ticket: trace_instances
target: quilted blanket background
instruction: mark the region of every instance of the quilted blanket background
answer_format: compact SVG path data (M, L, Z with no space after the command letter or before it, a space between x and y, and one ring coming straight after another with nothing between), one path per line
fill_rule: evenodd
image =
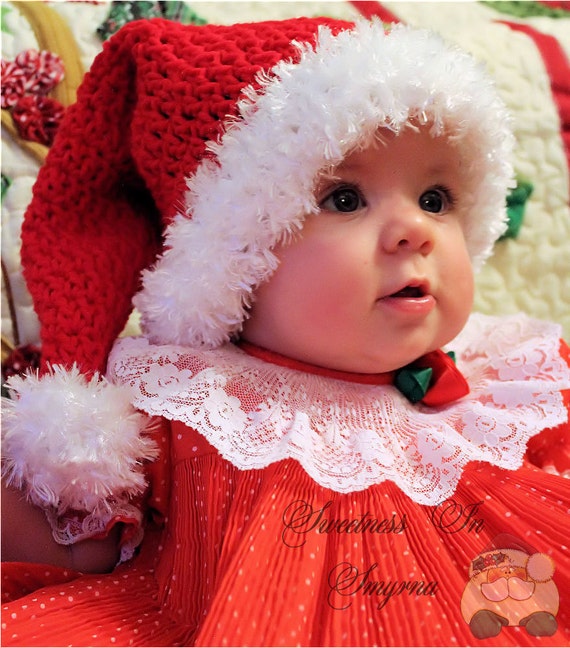
M385 21L398 21L433 29L472 52L490 70L513 115L517 144L515 165L519 187L509 199L511 226L507 237L496 243L494 256L477 277L476 310L494 314L524 311L535 317L554 320L563 326L565 338L570 339L570 218L569 193L570 129L570 3L566 2L192 2L88 2L69 0L61 2L2 2L2 359L15 347L40 344L38 322L20 270L19 234L24 211L31 197L33 183L55 133L61 113L74 101L76 88L107 37L127 21L159 15L183 22L233 23L306 15L324 15L352 19L376 15ZM136 332L136 313L127 326L128 333Z

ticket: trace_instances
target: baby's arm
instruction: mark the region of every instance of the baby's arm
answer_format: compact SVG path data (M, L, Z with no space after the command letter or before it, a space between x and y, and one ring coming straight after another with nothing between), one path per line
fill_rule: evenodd
M58 544L54 539L51 527L43 511L26 500L22 492L6 486L2 483L2 561L9 561L42 563L60 566L83 572L107 572L112 570L119 560L119 540L121 529L120 523L114 526L107 537L100 539L87 539L71 545Z
M152 486L148 478L147 467L160 456L160 444L153 437L163 438L161 425L133 407L129 390L96 376L89 380L80 375L76 366L69 370L59 367L43 375L12 376L8 384L12 398L3 399L2 420L2 521L3 525L2 558L14 562L37 562L92 572L111 570L118 562L130 559L142 539L146 520L146 498ZM51 413L46 416L48 401Z

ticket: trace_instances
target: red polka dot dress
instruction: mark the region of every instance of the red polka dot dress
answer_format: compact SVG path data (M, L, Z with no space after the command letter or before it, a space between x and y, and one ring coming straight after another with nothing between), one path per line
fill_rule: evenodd
M568 469L568 404L559 388L569 371L559 352L542 350L545 362L534 363L531 400L515 362L481 361L477 345L458 342L458 363L472 388L468 397L440 408L406 405L392 385L367 385L309 367L285 366L278 357L255 357L232 345L209 353L160 348L163 360L168 354L172 379L161 395L151 371L157 350L129 339L117 349L110 361L115 380L139 383L150 416L162 410L163 453L152 469L149 508L152 512L139 553L107 575L86 575L39 565L6 564L3 573L2 643L22 646L321 645L505 645L567 645L570 639L569 482L552 471ZM365 417L375 397L376 415L394 421L388 432L370 436L372 418ZM535 430L530 441L516 435L530 427ZM504 377L498 382L489 376L497 370Z

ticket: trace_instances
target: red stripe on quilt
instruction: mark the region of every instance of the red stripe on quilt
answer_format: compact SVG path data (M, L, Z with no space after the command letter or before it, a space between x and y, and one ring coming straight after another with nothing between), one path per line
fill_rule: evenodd
M562 9L566 11L570 11L570 1L566 0L538 0L539 4L546 6L550 8L555 8Z
M525 24L507 21L497 21L506 25L513 30L522 32L529 36L535 43L541 55L550 79L550 83L554 101L558 110L561 126L561 133L565 150L568 169L570 174L570 64L564 51L556 38L538 31L529 25Z
M367 0L351 0L350 3L364 18L370 19L374 17L377 17L384 22L389 23L395 23L400 22L398 17L387 9L379 2Z

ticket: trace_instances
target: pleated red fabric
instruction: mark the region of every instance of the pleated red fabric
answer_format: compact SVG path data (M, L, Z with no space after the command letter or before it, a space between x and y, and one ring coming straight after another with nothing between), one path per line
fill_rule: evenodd
M568 645L570 634L569 610L570 582L568 551L570 497L567 481L526 464L517 471L506 471L484 464L469 464L452 499L433 507L416 504L389 481L352 494L339 494L314 484L295 460L283 460L263 470L240 471L227 462L197 433L174 422L171 429L172 487L165 529L149 529L140 555L108 575L64 576L2 606L2 645L50 646L283 645L498 645L503 646ZM529 553L546 554L554 567L553 579L560 602L554 634L539 640L521 626L504 626L496 637L476 639L461 611L473 561L505 534L528 546ZM4 568L4 588L23 565ZM512 600L503 609L517 616L516 605L530 602ZM29 566L40 582L46 566ZM557 603L547 598L538 605Z

